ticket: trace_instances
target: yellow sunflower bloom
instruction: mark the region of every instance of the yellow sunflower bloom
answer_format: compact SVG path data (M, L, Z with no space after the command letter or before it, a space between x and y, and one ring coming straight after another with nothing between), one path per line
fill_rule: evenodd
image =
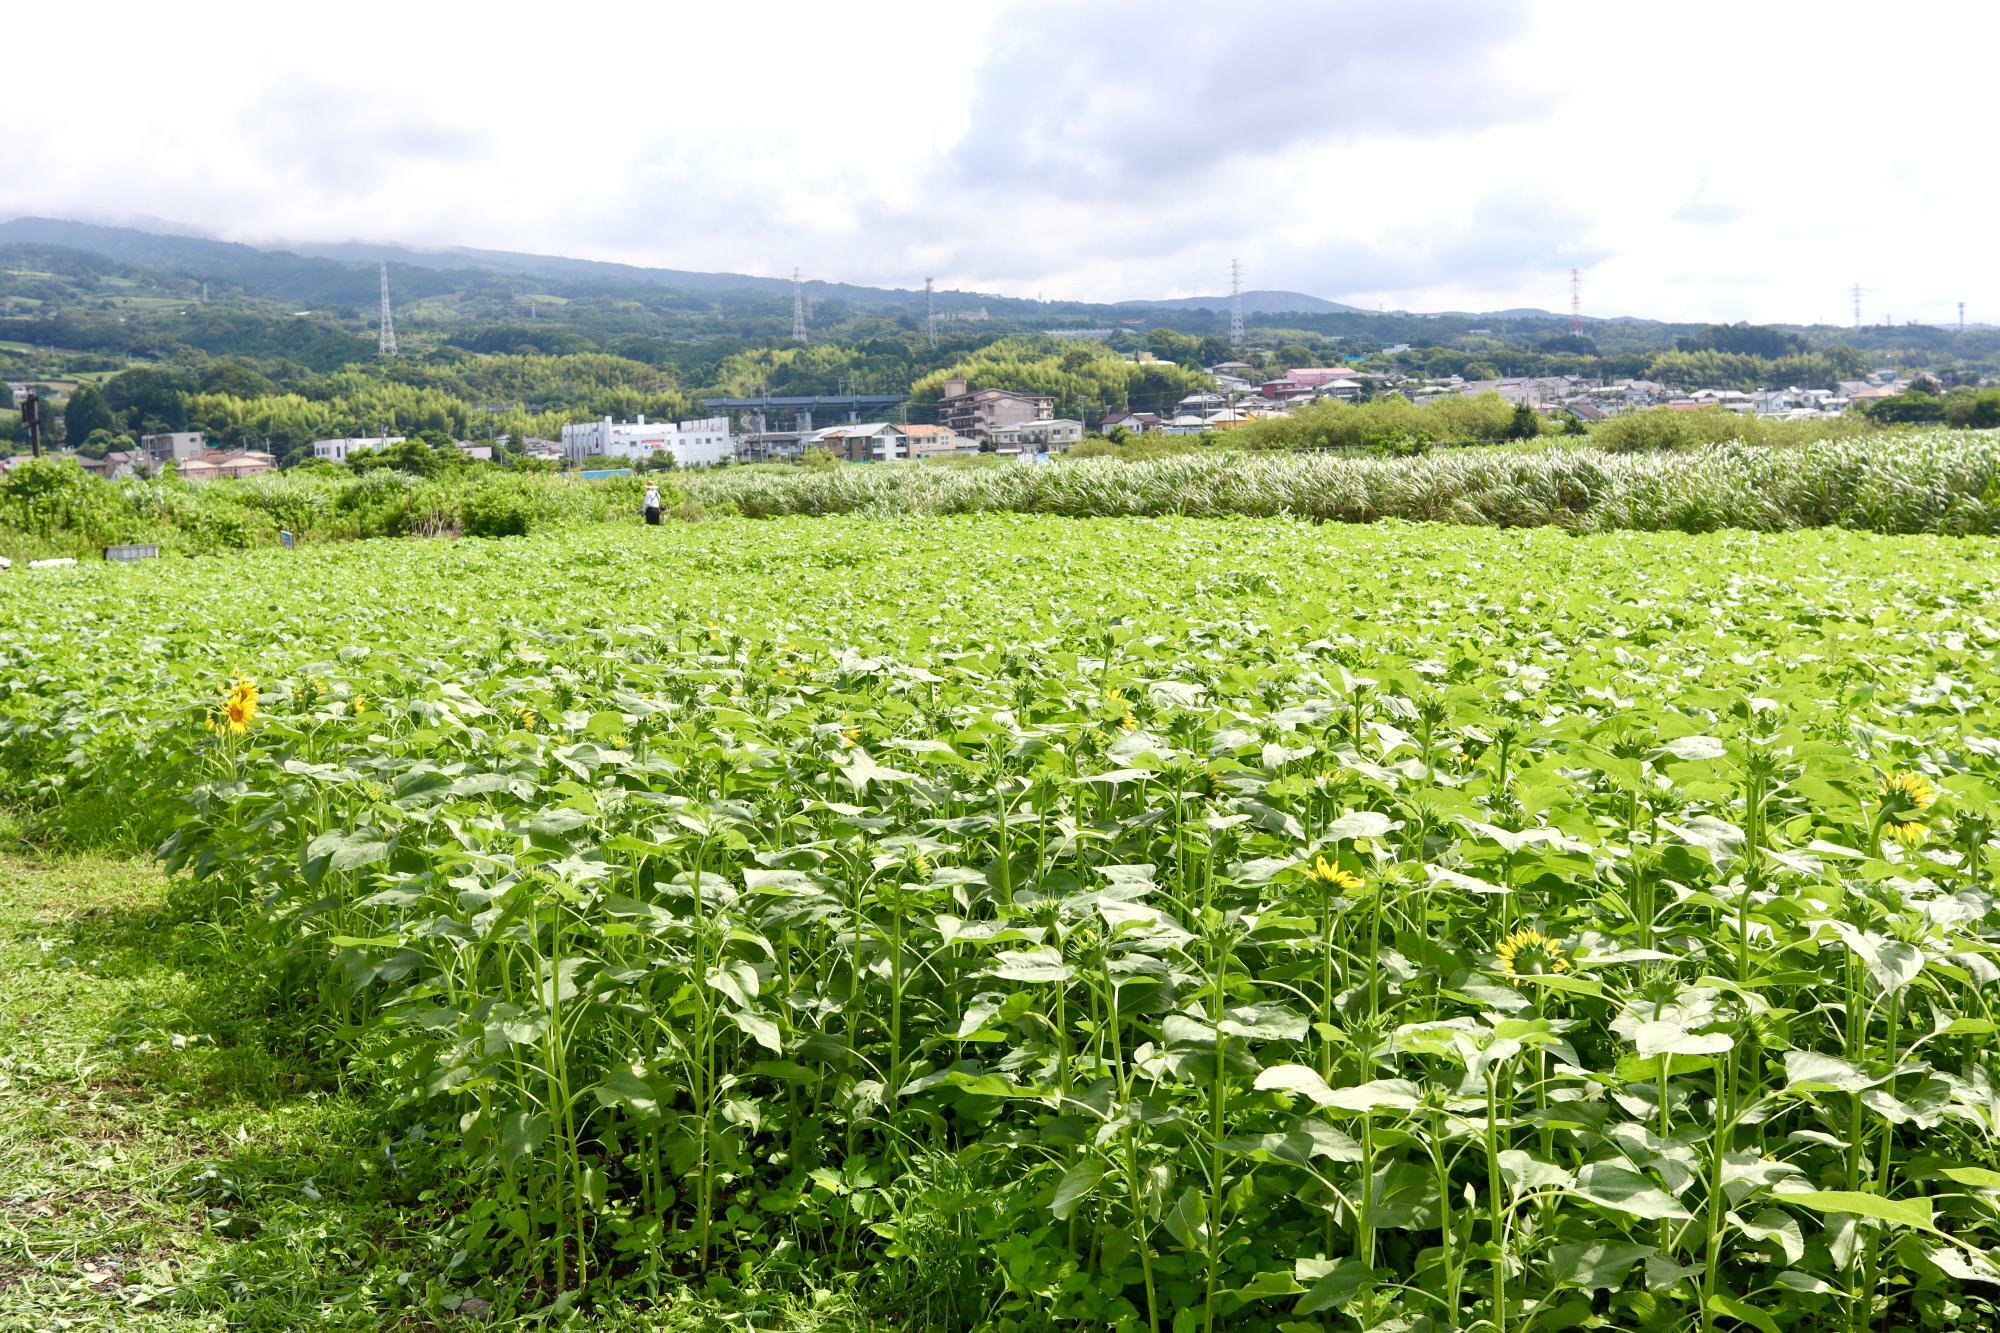
M1501 973L1510 977L1559 974L1567 972L1571 967L1568 958L1559 942L1536 929L1525 927L1515 930L1501 941L1495 950Z
M1362 878L1321 856L1316 858L1306 873L1310 879L1337 890L1352 891L1361 888L1363 884Z
M1884 826L1884 830L1890 838L1905 847L1914 848L1926 840L1929 831L1927 825L1920 821L1907 820L1898 822L1889 822Z
M257 713L260 694L255 679L240 676L223 690L220 705L208 714L207 724L210 729L220 734L243 735Z
M1881 789L1885 806L1893 810L1922 813L1932 805L1936 797L1936 789L1926 777L1914 772L1904 771L1890 775L1882 780Z

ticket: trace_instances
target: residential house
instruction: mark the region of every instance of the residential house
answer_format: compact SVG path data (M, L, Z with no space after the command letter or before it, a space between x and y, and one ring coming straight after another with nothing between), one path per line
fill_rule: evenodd
M238 479L265 474L274 470L277 462L272 454L260 451L238 451L208 450L199 456L173 460L173 466L177 476L190 483L203 483L217 480Z
M960 435L948 426L928 424L912 424L901 427L905 439L908 456L914 459L947 454L979 453L979 440Z
M810 434L791 429L791 431L750 432L737 437L738 457L743 461L752 463L761 462L797 460L811 443Z
M1702 406L1717 406L1733 412L1748 414L1753 410L1753 399L1749 393L1737 390L1713 389L1700 389L1689 395L1691 401Z
M1100 430L1107 434L1115 428L1122 428L1134 434L1141 434L1159 429L1162 420L1158 414L1142 412L1118 412L1107 416L1101 423Z
M1346 367L1334 368L1308 367L1289 370L1283 375L1263 383L1258 390L1258 395L1267 402L1282 404L1306 403L1320 397L1333 397L1345 400L1357 399L1364 390L1364 373Z
M91 459L77 456L76 460L85 470L109 480L115 480L141 475L150 475L153 465L150 455L140 450L126 451L110 451L103 459Z
M1351 378L1354 372L1344 367L1315 367L1290 369L1281 378L1294 386L1305 387L1316 387L1338 380Z
M849 462L859 463L901 461L910 457L907 434L903 428L893 423L854 423L822 429L814 433L811 443Z
M1083 439L1084 425L1079 421L1068 419L1051 419L1025 422L999 428L993 432L992 440L997 448L1013 447L1025 451L1066 450Z
M196 431L148 434L141 436L138 442L142 450L148 454L155 465L201 456L208 446L204 433Z
M1608 414L1631 410L1639 410L1652 406L1667 392L1664 386L1656 382L1640 380L1620 380L1601 385L1588 387L1581 391L1581 396L1587 397L1592 404Z
M954 377L946 381L939 404L939 422L958 433L991 442L998 429L1023 423L1052 420L1054 415L1054 397L996 388L972 389L963 377Z

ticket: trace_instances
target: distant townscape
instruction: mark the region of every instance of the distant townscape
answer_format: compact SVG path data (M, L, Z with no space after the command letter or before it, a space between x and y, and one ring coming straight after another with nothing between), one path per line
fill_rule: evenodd
M285 251L45 219L0 222L0 384L0 469L43 449L110 480L166 474L198 484L303 468L431 470L468 463L594 474L766 464L868 465L962 459L1037 459L1105 448L1129 457L1214 445L1384 449L1590 432L1633 413L1710 413L1698 438L1726 436L1722 414L1760 422L2000 425L2000 330L1963 319L1945 326L1856 321L1852 326L1685 325L1584 315L1575 271L1568 317L1533 309L1468 314L1367 311L1295 292L1241 290L1216 297L1096 304L919 288L900 289L625 267L526 255L316 247ZM1348 406L1370 413L1368 429L1322 429ZM1511 422L1482 409L1470 428L1460 400L1498 402ZM1653 430L1655 444L1689 433Z
M599 419L565 424L556 439L521 439L518 455L550 466L586 469L636 464L646 467L705 468L731 464L798 461L811 450L845 463L907 462L952 455L1036 456L1067 451L1088 437L1199 437L1260 421L1282 420L1317 404L1403 399L1416 407L1490 394L1517 408L1587 424L1643 409L1710 410L1790 421L1832 419L1861 405L1897 397L1911 388L1896 370L1885 368L1828 389L1678 389L1656 381L1558 376L1468 380L1456 375L1434 380L1347 367L1297 367L1258 382L1245 361L1225 361L1205 368L1216 387L1187 393L1161 411L1108 410L1093 422L1057 416L1055 396L947 379L936 402L914 408L937 421L911 421L912 405L888 395L768 396L722 414L681 421ZM76 456L83 468L111 480L172 470L189 483L249 477L275 470L279 460L267 450L214 447L201 430L142 434L135 449L110 449L100 457ZM406 435L385 433L311 440L311 458L341 465L406 442ZM493 443L458 439L453 446L464 459L491 462L496 456ZM898 420L861 420L865 408L881 408L886 400L897 409ZM9 386L15 405L46 384ZM814 414L844 418L832 425L815 425Z

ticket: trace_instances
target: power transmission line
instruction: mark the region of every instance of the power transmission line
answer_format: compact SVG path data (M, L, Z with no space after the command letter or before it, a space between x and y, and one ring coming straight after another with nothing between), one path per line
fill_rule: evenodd
M387 267L385 262L380 265L380 302L378 352L382 357L394 357L397 353L397 343L393 327Z
M1231 259L1231 314L1229 340L1232 349L1239 350L1244 346L1245 337L1242 292L1242 272L1240 260Z

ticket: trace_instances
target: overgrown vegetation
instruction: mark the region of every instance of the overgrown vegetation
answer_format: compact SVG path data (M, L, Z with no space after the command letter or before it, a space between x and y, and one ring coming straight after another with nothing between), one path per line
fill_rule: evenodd
M14 559L96 556L106 545L155 542L164 554L195 555L280 544L280 532L290 532L300 544L374 537L506 536L561 522L638 522L644 481L633 476L593 481L457 465L427 477L380 466L354 476L328 466L299 473L193 485L168 477L107 482L93 477L65 458L25 462L0 479L0 553ZM689 514L676 482L658 480L668 511Z
M1441 449L1417 457L1381 458L1326 453L1205 451L1132 463L1102 458L1066 461L1053 466L961 469L885 467L684 475L683 484L696 504L733 507L745 515L864 513L883 515L1008 511L1086 516L1187 514L1301 518L1322 522L1363 523L1402 519L1499 526L1550 525L1573 531L1623 529L1703 532L1728 527L1765 530L1834 525L1896 533L2000 533L2000 439L1990 434L1927 432L1863 436L1799 445L1709 445L1626 453L1548 443L1535 449Z
M661 482L667 511L677 517L1014 512L1073 515L1233 515L1350 523L1405 519L1507 527L1551 525L1571 531L1862 528L1891 533L2000 533L2000 440L1989 433L1904 432L1823 439L1820 423L1773 423L1706 411L1623 416L1587 445L1550 439L1533 448L1407 448L1351 455L1338 449L1236 449L1253 426L1202 436L1096 443L1047 468L991 459L852 467L823 454L796 465L683 472ZM0 552L13 558L92 554L115 542L158 542L165 553L194 554L276 544L283 529L305 543L380 536L511 535L552 525L638 522L641 489L661 474L593 480L467 465L455 452L412 442L406 449L440 462L433 473L389 468L402 454L355 460L358 478L326 463L288 474L192 487L172 479L99 482L63 459L22 465L0 483ZM1463 418L1506 431L1515 414L1467 399L1450 409L1320 409L1303 415L1308 423ZM1749 433L1769 442L1708 444Z
M1530 409L1525 429L1515 407L1495 393L1448 397L1422 406L1396 395L1356 404L1329 399L1299 408L1287 416L1255 420L1230 430L1230 443L1249 449L1369 451L1416 454L1437 445L1492 443L1538 435L1545 427Z
M1672 450L1734 442L1765 446L1796 445L1865 436L1882 428L1862 414L1790 420L1727 411L1719 406L1690 411L1671 408L1656 408L1618 414L1589 427L1589 442L1596 447L1617 452Z
M998 517L907 522L722 523L481 543L380 544L36 575L0 602L0 674L37 683L0 698L0 769L51 830L151 842L194 875L176 894L248 989L276 995L371 1107L367 1138L414 1180L428 1244L459 1256L447 1286L375 1301L438 1317L470 1290L545 1309L589 1309L696 1289L762 1327L759 1291L860 1305L871 1328L1319 1328L1952 1330L1993 1325L2000 1140L1990 1006L2000 785L1992 729L1994 541L1840 533L1648 535Z

